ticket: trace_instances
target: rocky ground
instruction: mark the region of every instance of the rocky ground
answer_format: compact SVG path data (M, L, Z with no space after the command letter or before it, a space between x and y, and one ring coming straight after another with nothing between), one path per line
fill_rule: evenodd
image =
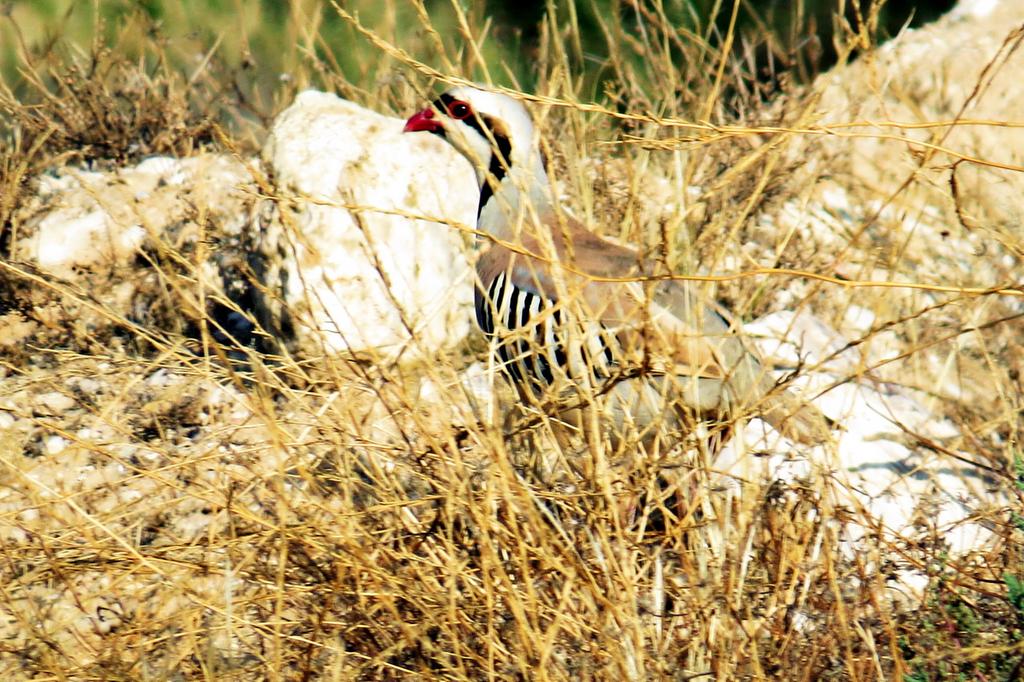
M951 642L933 633L946 627L997 671L1019 670L1021 631L1021 384L1024 293L1020 286L1024 103L1019 2L973 3L823 76L810 92L778 101L761 117L700 146L665 130L576 159L570 117L547 116L557 164L581 169L560 190L581 218L616 236L648 244L675 233L682 271L703 274L774 271L719 283L716 295L736 311L764 354L837 424L833 441L810 449L783 442L753 415L714 459L679 447L629 471L606 469L599 478L537 477L537 461L569 461L535 417L507 411L509 396L468 324L474 212L469 168L430 136L400 136L402 122L322 93L305 93L277 119L260 157L222 151L179 158L160 156L110 171L59 165L33 178L6 231L0 281L0 547L4 556L0 664L4 679L325 677L387 679L426 673L448 678L532 676L540 668L557 678L796 677L878 679L904 674ZM943 660L962 661L974 654L952 647Z

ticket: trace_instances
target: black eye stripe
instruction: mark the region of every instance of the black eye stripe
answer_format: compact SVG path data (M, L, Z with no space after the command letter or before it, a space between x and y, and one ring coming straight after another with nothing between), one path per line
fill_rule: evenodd
M467 116L464 118L456 118L472 128L487 140L492 139L485 130L485 124L490 131L490 127L487 123L488 119L479 115L475 116ZM433 106L453 118L455 118L452 114L450 107L459 100L446 93L440 96L434 103ZM483 125L480 121L483 120Z
M477 114L459 120L476 131L487 140L493 140L498 151L504 159L506 166L510 164L511 156L511 144L507 136L499 133L495 133L491 119L485 115ZM442 112L448 114L450 105L458 100L448 93L443 93L432 105ZM495 173L499 179L504 176L504 168L500 174ZM494 164L492 160L492 173Z
M505 177L507 170L511 168L511 143L507 135L495 132L492 121L488 116L477 113L458 120L470 127L488 141L493 140L492 154L488 166L488 172L499 182ZM432 106L445 114L449 114L449 106L458 101L455 97L447 93L442 93ZM485 182L481 188L480 200L478 206L478 218L484 206L494 193L490 182Z
M433 102L433 106L442 112L448 115L450 106L458 100L449 94L445 93L440 95L438 99Z

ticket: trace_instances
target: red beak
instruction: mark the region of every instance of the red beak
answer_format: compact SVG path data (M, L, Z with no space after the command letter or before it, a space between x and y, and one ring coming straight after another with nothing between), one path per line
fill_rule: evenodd
M404 127L403 132L407 133L410 132L427 131L432 133L439 132L443 133L443 127L440 121L435 118L435 111L431 108L427 108L409 118Z

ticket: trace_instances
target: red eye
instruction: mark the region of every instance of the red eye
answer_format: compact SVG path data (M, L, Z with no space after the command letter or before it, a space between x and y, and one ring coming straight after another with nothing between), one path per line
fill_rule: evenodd
M471 112L469 105L464 102L458 101L449 104L449 113L451 117L460 120L467 118Z

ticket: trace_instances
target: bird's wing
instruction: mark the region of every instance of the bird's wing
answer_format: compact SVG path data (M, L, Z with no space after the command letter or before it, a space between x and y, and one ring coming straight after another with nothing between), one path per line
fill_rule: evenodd
M559 308L578 306L578 315L599 321L606 329L617 334L624 361L666 375L700 380L687 386L686 401L701 409L753 409L786 436L805 443L824 442L829 436L829 424L817 409L787 392L775 390L775 383L752 350L743 341L737 324L711 303L700 282L675 280L642 282L642 274L653 271L634 249L609 241L584 229L576 220L566 217L550 228L554 238L546 245L527 235L514 250L495 243L477 263L482 282L490 282L499 273L506 273L515 286L558 303ZM552 244L555 258L550 257Z
M649 269L636 250L610 241L587 230L570 216L545 216L549 224L544 227L552 237L547 243L525 232L515 251L496 243L481 257L477 267L481 282L490 282L499 272L506 272L515 286L566 306L576 304L581 317L596 320L619 338L625 361L649 367L663 373L722 380L728 378L745 355L729 324L702 301L696 286L686 282L643 282L638 279ZM620 281L629 278L639 278L635 281Z

